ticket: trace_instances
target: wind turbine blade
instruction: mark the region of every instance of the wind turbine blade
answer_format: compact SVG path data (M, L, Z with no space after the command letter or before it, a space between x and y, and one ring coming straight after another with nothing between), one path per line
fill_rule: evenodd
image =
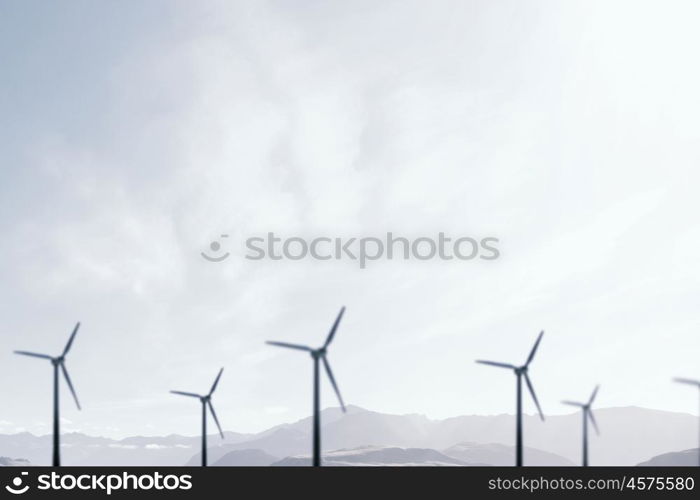
M68 352L71 347L78 330L80 326L80 322L78 322L74 328L74 329L67 343L63 352L62 356L65 356Z
M326 356L322 356L323 363L334 390L337 396L341 406L343 412L346 412L346 408L336 382L333 374L329 364L326 358Z
M209 407L211 413L213 417L219 431L222 439L224 439L224 435L213 406L210 399L209 401L208 399L207 403Z
M215 390L218 384L220 378L224 369L222 366L213 384L209 393L210 397L212 395Z
M72 394L78 409L81 410L81 407L78 400L77 395L75 391L71 380L67 370L64 363L60 363L60 366L66 381L70 390Z
M514 365L510 364L491 361L481 360L476 360L476 363L482 364L499 367L504 368L513 369L517 368Z
M529 377L527 373L525 373L524 376L527 386L532 397L538 410L541 420L545 419L538 400L531 382Z
M598 426L593 413L591 409L587 409L587 414L596 432L596 434L600 434Z
M15 354L28 356L33 357L35 357L45 359L50 359L48 360L54 359L50 356L45 354L36 353L25 351L14 351Z
M588 402L588 406L590 406L592 404L596 397L600 387L600 385L597 385L592 393Z
M700 381L686 378L673 378L674 382L692 385L700 386Z
M584 408L585 406L585 404L577 402L564 400L565 401L561 401L562 404Z
M525 364L525 366L529 365L532 361L543 336L544 332L545 331L541 331L529 355Z
M194 393L178 391L171 390L170 392L174 394L192 397L200 398L203 397L199 395Z
M275 346L288 348L306 351L309 352L313 350L310 347L302 345L282 342L272 341L267 341L266 344Z
M334 337L336 333L337 329L345 310L345 307L343 306L340 311L328 335L323 347L325 348L330 344Z

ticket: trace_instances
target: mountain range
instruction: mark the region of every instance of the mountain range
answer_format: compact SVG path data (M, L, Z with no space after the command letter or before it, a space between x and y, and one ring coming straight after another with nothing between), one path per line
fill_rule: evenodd
M448 456L433 449L366 446L347 450L343 449L325 453L323 464L327 466L442 466L452 466L485 465L483 464L471 464ZM276 466L311 466L311 459L309 455L288 457L270 465Z
M472 466L509 466L513 465L515 453L513 446L492 443L488 444L466 443L461 443L440 451L428 448L407 448L384 446L369 446L331 451L324 454L324 465L329 466ZM557 455L526 447L525 451L530 459L530 465L566 466L575 465L570 461ZM311 464L311 459L309 455L301 455L288 457L270 464L274 466L305 466Z
M0 456L0 466L13 466L26 467L31 465L29 461L25 459L16 459L8 457Z
M430 462L458 465L510 465L513 455L514 415L468 415L436 420L417 414L397 415L380 413L350 406L344 415L338 408L329 408L322 411L324 454L328 460L345 463L379 464L386 459L392 464L401 462L426 464ZM698 416L634 407L596 409L596 415L602 435L590 437L591 463L595 465L634 465L665 453L687 449L695 442ZM62 457L66 465L199 465L200 436L136 436L118 440L75 433L62 434ZM261 432L248 434L226 431L224 440L212 437L208 450L210 463L214 465L265 465L303 462L310 450L311 418L306 418L295 422L278 425ZM548 417L544 423L534 416L525 415L525 465L568 465L580 463L580 413ZM0 434L0 455L26 459L36 465L47 465L50 457L51 435L38 436L28 433Z
M695 449L691 449L675 452L667 453L653 457L649 460L638 464L640 466L697 466L699 462L700 447Z

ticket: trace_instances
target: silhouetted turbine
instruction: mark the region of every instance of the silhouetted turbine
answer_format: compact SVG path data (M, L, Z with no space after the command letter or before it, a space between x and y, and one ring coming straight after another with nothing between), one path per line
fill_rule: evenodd
M475 361L478 363L503 368L512 369L516 376L516 466L522 466L523 464L522 400L522 380L524 376L529 391L534 401L541 419L545 419L528 374L528 368L534 357L537 349L545 331L541 331L524 365L520 366L499 362L480 360Z
M60 466L60 436L59 395L59 367L63 374L67 384L72 394L79 411L81 408L77 396L65 365L65 358L71 347L80 325L78 321L61 355L54 357L44 354L25 351L13 351L16 354L50 360L53 366L53 453L52 462L53 466Z
M224 439L224 435L220 425L215 411L211 401L211 398L217 386L223 371L223 368L221 368L208 394L203 395L187 392L170 390L170 392L174 394L185 396L198 398L202 405L202 449L201 453L202 459L202 466L207 466L207 428L206 424L207 420L207 407L208 407L216 424L222 439Z
M674 382L695 386L700 390L700 380L696 380L684 378L674 378ZM700 467L700 430L699 428L698 437L698 464ZM700 422L700 416L698 420Z
M328 347L333 339L346 307L342 307L329 333L323 346L315 349L307 346L274 341L268 341L266 344L309 352L313 360L313 392L313 466L317 467L321 465L321 447L320 424L320 391L319 368L319 361L323 362L326 372L340 403L343 412L347 411L326 356Z
M582 464L585 468L589 464L588 457L588 419L591 422L597 434L599 434L599 429L592 411L591 406L596 396L600 386L596 386L587 403L582 403L571 401L561 401L564 404L578 407L582 409L583 423L583 447Z

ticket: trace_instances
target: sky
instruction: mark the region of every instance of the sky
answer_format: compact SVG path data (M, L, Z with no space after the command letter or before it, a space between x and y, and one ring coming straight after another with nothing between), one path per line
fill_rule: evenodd
M225 430L252 432L310 415L312 361L303 353L265 346L265 339L321 345L341 305L348 307L328 356L346 402L386 413L419 413L435 419L465 414L514 413L514 377L508 372L475 364L477 357L521 364L540 330L546 331L530 372L545 414L569 413L560 399L585 399L600 382L599 407L632 405L697 414L697 393L670 381L675 376L699 378L700 185L700 68L694 63L700 39L696 26L700 5L691 1L323 1L70 1L8 0L0 3L0 223L4 233L0 241L0 432L50 432L51 368L48 362L13 355L15 349L59 354L77 320L83 323L66 362L84 410L77 411L62 384L63 430L106 436L198 434L200 413L196 403L167 393L172 389L205 393L220 367L226 367L213 401ZM380 237L389 232L409 238L449 236L497 237L498 260L378 260L361 269L353 260L246 260L245 239L270 233L285 237ZM201 258L215 239L231 256L217 264ZM322 380L322 406L338 405L326 379Z

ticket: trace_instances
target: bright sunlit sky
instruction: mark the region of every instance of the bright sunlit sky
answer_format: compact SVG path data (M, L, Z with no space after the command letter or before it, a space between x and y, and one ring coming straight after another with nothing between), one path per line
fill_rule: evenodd
M634 405L697 414L696 393L670 382L673 375L700 378L700 225L700 130L699 3L692 1L263 1L6 1L0 2L0 317L0 432L50 432L51 364L11 354L14 348L59 354L76 320L83 325L66 362L84 408L78 413L62 385L64 429L111 436L199 432L199 407L167 390L206 392L221 365L226 368L214 401L225 430L254 431L307 416L311 409L311 361L305 354L264 346L264 339L321 344L341 304L348 308L328 357L348 403L385 413L422 413L432 418L513 412L514 377L505 371L473 364L475 358L523 362L540 328L546 332L530 373L546 414L569 412L560 399L583 399L600 382L599 407ZM361 271L354 261L248 261L243 240L272 231L283 236L380 236L390 231L403 236L496 236L502 256L497 261L376 261ZM199 254L224 232L229 259L208 263ZM337 405L324 379L323 406Z

